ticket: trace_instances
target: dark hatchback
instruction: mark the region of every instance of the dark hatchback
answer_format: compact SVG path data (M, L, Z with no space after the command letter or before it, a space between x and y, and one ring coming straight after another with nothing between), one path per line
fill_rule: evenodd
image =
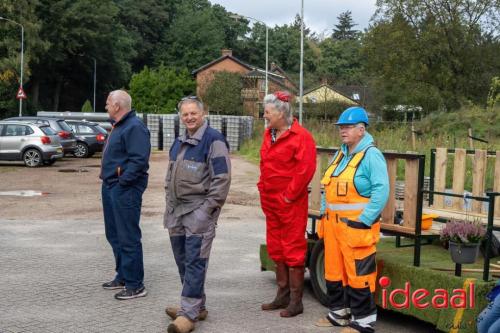
M74 135L70 128L64 119L48 117L13 117L4 120L7 121L20 121L33 123L39 125L47 125L51 127L57 134L59 136L59 140L62 146L64 155L73 154L76 148L76 140Z
M108 135L107 131L96 123L86 121L66 120L67 125L68 124L75 136L77 141L76 144L76 148L74 152L74 156L79 158L83 158L90 157L97 152L102 152L105 143Z

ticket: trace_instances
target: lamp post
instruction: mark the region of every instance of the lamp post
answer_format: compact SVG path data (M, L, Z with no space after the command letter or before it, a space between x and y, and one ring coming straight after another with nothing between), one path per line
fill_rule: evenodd
M268 93L268 42L268 26L262 21L248 16L236 14L233 14L229 16L234 19L240 19L245 18L251 20L253 20L264 25L266 29L266 53L265 60L266 64L265 73L265 95L269 94Z
M299 102L299 122L302 126L303 114L303 73L304 41L303 43L304 37L304 32L303 34L304 26L304 0L301 0L301 30L300 51L300 73L299 94L300 95Z
M7 18L3 17L0 16L0 20L5 20L20 26L21 28L21 54L20 63L21 61L20 70L20 86L22 89L23 85L23 71L24 51L24 27L22 24ZM21 118L22 114L22 104L23 98L19 98L19 115Z

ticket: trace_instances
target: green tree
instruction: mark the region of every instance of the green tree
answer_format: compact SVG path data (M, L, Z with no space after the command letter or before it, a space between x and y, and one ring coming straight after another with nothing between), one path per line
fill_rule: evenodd
M49 43L50 47L39 57L38 61L32 63L33 69L32 87L34 96L41 96L40 101L44 107L55 110L62 108L67 109L78 109L84 100L88 98L92 80L93 63L92 58L96 58L98 78L98 98L101 91L107 92L112 89L123 86L127 83L131 74L131 66L130 61L134 58L133 39L118 19L119 9L113 0L39 0L39 4L36 8L36 15L43 19L39 38ZM71 90L71 94L64 93Z
M222 72L216 72L213 79L207 89L203 98L203 100L206 104L211 112L216 112L217 114L232 115L243 115L243 107L241 97L241 90L243 87L241 77L238 73Z
M169 29L175 14L175 0L144 0L140 1L132 0L114 0L119 8L119 12L118 17L121 23L125 28L127 32L134 40L134 48L138 51L132 61L132 69L134 72L139 71L146 66L150 66L154 64L155 60L155 53L159 50L162 37Z
M498 23L500 16L500 2L496 0L379 0L374 24L363 39L363 49L367 62L367 68L377 87L378 92L383 93L377 97L385 104L419 103L427 112L442 107L448 110L456 109L468 100L478 103L484 103L492 76L500 71L500 59L493 54L500 52L500 42L491 36L498 35Z
M225 47L225 32L223 27L211 5L207 0L186 0L179 3L175 10L176 14L169 29L166 31L156 55L156 63L165 63L178 68L187 68L191 71L207 63L220 56L220 50Z
M490 90L488 96L487 104L488 108L492 109L498 106L500 106L500 77L494 77L491 82L491 85Z
M1 117L5 117L17 114L17 106L18 102L15 98L17 90L20 84L20 71L21 29L19 25L5 20L0 20L0 58L0 113ZM44 41L39 38L39 34L41 22L36 16L34 7L39 1L15 0L5 0L0 3L0 16L14 21L24 26L24 53L23 80L25 91L28 86L31 74L31 67L30 63L37 60L41 53L45 52L48 46ZM28 90L28 97L32 97Z
M332 39L341 41L345 40L353 40L358 39L359 31L353 29L356 25L353 21L351 11L347 11L341 13L337 18L338 22L333 30Z
M196 88L196 84L186 69L177 71L169 68L161 64L158 68L151 69L146 66L141 72L133 75L129 85L134 108L140 112L145 113L171 113L175 112L177 102L184 96L192 94Z

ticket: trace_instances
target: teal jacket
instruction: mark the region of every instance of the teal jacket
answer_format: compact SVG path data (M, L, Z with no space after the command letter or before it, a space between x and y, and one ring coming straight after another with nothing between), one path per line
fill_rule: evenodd
M377 218L380 215L386 204L389 196L389 182L385 158L379 149L375 147L371 147L367 151L358 168L354 180L355 185L359 193L363 196L370 197L370 202L363 211L359 218L360 222L370 226ZM342 144L341 149L344 155L338 166L334 171L332 176L337 176L344 170L355 153L359 152L370 146L374 145L373 137L366 131L365 135L353 151L349 156L347 145ZM326 200L325 195L323 192L320 211L323 215L326 205ZM338 151L332 160L336 158Z

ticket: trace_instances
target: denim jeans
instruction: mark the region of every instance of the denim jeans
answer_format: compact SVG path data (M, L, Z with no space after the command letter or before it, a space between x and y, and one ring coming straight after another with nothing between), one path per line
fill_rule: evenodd
M133 186L123 186L117 183L109 185L102 184L102 200L104 216L105 231L106 237L112 248L115 259L115 267L116 273L115 280L124 282L127 289L136 289L143 286L144 271L143 262L143 255L141 239L141 230L139 225L143 191Z
M500 332L500 296L497 296L494 301L490 302L484 310L480 314L477 320L477 325L478 333L496 333Z

